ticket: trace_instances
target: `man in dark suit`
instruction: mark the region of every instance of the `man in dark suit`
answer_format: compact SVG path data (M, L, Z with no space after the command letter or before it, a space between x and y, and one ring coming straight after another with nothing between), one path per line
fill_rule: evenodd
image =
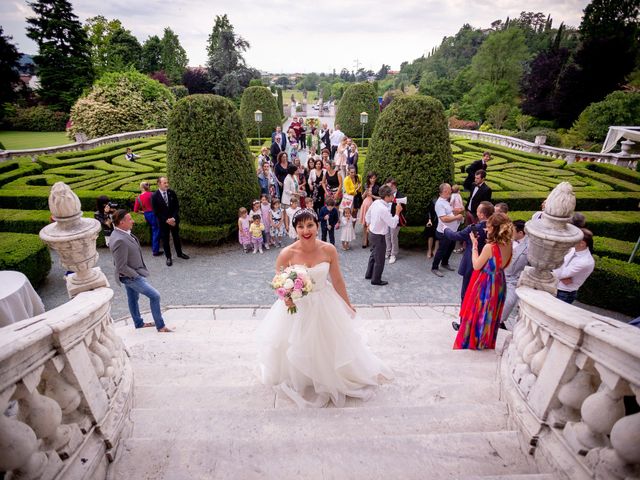
M286 135L282 132L282 128L281 126L277 126L271 137L273 143L275 140L276 136L280 136L280 140L279 145L280 143L281 150L285 150L287 143L287 139Z
M482 170L478 170L475 175L475 187L474 187L467 205L466 220L468 224L476 223L477 219L476 215L478 206L485 201L490 202L492 197L492 189L485 183L486 175L486 171Z
M189 256L183 253L179 233L179 207L178 198L175 192L169 188L169 183L167 177L160 177L158 180L158 189L152 194L152 207L160 227L160 233L166 258L167 267L172 265L172 260L169 235L173 236L174 246L178 257L187 260Z
M278 160L278 156L282 151L286 151L284 145L283 147L282 138L287 138L283 135L275 135L274 139L270 148L271 166L274 168Z
M445 227L444 234L447 239L453 242L460 241L464 241L466 245L461 261L459 265L458 273L463 276L461 291L461 299L463 299L473 271L472 256L472 247L470 233L473 232L477 234L478 238L478 252L484 247L486 240L486 221L494 212L494 207L490 202L486 201L480 203L477 209L477 213L478 223L468 226L460 231L455 231L450 228Z
M491 160L491 155L489 151L485 151L481 160L478 160L470 164L465 170L462 166L462 172L467 173L467 177L463 184L464 190L471 192L473 192L475 175L478 170L483 170L486 172L488 165L488 161Z
M115 266L115 275L117 283L124 284L127 295L129 310L136 328L156 327L159 332L169 332L173 331L165 326L160 307L160 293L145 279L150 276L143 259L140 245L138 240L131 232L134 222L129 213L123 209L119 209L112 216L114 230L111 235L109 247L112 253ZM140 294L149 297L152 316L155 323L145 323L140 315L138 299Z

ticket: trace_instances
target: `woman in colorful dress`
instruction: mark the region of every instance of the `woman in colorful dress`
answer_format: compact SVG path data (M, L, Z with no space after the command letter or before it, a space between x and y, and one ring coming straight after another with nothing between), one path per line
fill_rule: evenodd
M494 349L498 330L498 326L502 313L506 292L504 269L509 263L512 253L512 241L513 225L507 216L501 213L492 215L486 222L487 236L486 243L482 251L478 252L477 234L471 232L473 273L461 307L460 314L461 324L453 348L458 349Z

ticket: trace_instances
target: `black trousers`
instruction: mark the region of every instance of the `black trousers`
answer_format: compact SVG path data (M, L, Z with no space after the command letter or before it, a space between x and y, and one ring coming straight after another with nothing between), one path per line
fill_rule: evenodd
M384 268L385 262L386 242L385 235L381 235L369 232L369 240L372 248L365 277L367 278L371 278L372 282L380 282Z
M179 234L179 226L178 222L174 227L172 227L165 223L166 224L160 224L160 232L164 251L166 258L171 258L170 235L173 237L174 246L177 254L180 255L182 254L181 242Z
M434 257L432 265L432 270L437 270L441 264L448 265L450 257L455 247L455 241L451 241L443 234L439 232L436 232L436 237L439 241L439 247Z
M329 229L327 224L325 223L321 223L321 239L326 242L327 238L327 234L328 234L330 243L334 245L335 245L335 226L330 229Z
M330 159L333 160L335 156L335 154L337 150L338 146L337 145L335 146L331 146L330 153Z
M463 301L468 287L473 273L473 268L470 269L470 270L466 272L463 276L461 290L461 300Z
M306 149L306 133L301 133L299 140L300 147L303 149Z

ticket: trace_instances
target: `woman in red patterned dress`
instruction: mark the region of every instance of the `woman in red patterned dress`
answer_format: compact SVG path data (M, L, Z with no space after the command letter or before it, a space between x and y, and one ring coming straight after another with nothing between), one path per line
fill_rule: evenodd
M496 213L487 220L487 241L482 252L478 252L477 236L471 232L472 250L472 258L474 271L464 298L460 312L461 324L453 348L458 349L494 349L498 330L498 326L502 313L506 292L504 269L510 261L512 252L512 237L513 227L511 222L507 216L501 213Z

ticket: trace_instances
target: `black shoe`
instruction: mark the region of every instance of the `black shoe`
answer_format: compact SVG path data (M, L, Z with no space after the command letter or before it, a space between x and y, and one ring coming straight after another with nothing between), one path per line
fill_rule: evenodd
M190 258L187 254L181 253L177 255L180 258L187 260Z
M367 280L371 280L372 276L365 276L364 278Z
M388 284L388 281L380 280L381 281L377 282L372 281L371 283L372 285L383 286Z
M439 277L444 277L444 274L437 269L432 269L431 272L435 275Z
M160 251L152 254L154 255L152 256L156 257L164 255L164 251Z
M453 321L452 324L452 328L455 330L453 331L458 331L460 327L460 324L457 322Z
M499 327L501 329L508 330L504 322L500 322Z
M441 264L441 267L445 269L450 271L454 271L455 269L449 265L447 264Z
M167 258L166 263L167 266L172 266L173 262L172 264L172 260L171 258Z

